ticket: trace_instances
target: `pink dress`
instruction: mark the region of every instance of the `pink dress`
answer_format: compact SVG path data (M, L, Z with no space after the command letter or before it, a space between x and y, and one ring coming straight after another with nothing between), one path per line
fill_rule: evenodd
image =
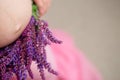
M61 31L60 31L56 30L58 31L53 31L55 35L56 36L60 39L64 40L63 41L63 44L59 45L53 44L51 46L52 52L53 50L53 55L54 55L58 71L59 72L61 80L102 80L101 76L97 70L95 68L89 61L81 51L76 48L73 41L71 37L65 33Z

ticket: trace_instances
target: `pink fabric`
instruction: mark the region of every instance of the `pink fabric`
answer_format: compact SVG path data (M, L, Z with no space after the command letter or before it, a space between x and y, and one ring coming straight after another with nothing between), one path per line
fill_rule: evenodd
M51 46L53 53L53 54L55 58L56 63L58 71L60 75L60 79L58 80L102 80L100 75L92 64L87 59L84 54L75 47L72 39L70 36L61 31L56 30L58 31L53 31L55 36L57 36L57 38L62 39L63 43L64 44L59 45L53 44Z
M64 42L61 45L53 44L52 43L50 47L49 45L50 50L47 48L49 60L47 61L52 61L49 63L52 63L52 67L54 68L56 67L58 72L59 72L59 76L57 79L56 76L50 75L50 73L46 72L46 76L47 74L46 79L47 80L102 80L100 75L92 64L87 59L84 54L75 47L73 41L71 37L65 33L61 31L55 30L53 34L58 38L62 40ZM32 72L33 70L34 78L35 79L30 79L30 78L29 76L27 80L41 80L40 77L38 69L37 71L37 67L34 61L31 66ZM15 75L12 80L16 80ZM57 66L54 67L53 65L55 64ZM51 57L52 54L55 57Z

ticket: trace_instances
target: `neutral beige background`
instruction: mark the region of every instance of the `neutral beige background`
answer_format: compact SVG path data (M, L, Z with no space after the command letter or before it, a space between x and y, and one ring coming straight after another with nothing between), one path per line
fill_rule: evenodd
M52 6L49 11L45 17L45 19L47 19L52 27L57 28L63 29L65 31L71 34L75 40L76 45L83 51L84 51L88 58L89 59L93 62L100 71L102 73L104 80L120 80L120 0L53 0L52 5Z

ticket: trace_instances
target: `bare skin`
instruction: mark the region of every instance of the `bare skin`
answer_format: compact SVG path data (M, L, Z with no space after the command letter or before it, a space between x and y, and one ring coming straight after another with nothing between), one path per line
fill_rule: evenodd
M15 41L21 34L29 22L30 19L32 15L32 1L30 0L11 0L13 1L9 0L0 0L0 48L6 46L11 43ZM39 9L39 14L42 16L46 13L48 8L50 4L50 0L34 0L37 5Z

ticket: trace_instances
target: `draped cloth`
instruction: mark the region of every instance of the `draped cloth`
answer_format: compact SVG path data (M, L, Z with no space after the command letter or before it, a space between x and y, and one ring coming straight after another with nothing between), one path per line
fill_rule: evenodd
M58 71L59 72L61 80L102 80L101 76L100 74L91 62L86 58L85 54L81 51L74 45L74 40L71 38L72 37L62 31L54 30L56 31L53 31L55 36L59 38L60 40L61 38L63 42L64 43L60 45L52 44L51 46L52 52L53 50L53 55L54 55Z

